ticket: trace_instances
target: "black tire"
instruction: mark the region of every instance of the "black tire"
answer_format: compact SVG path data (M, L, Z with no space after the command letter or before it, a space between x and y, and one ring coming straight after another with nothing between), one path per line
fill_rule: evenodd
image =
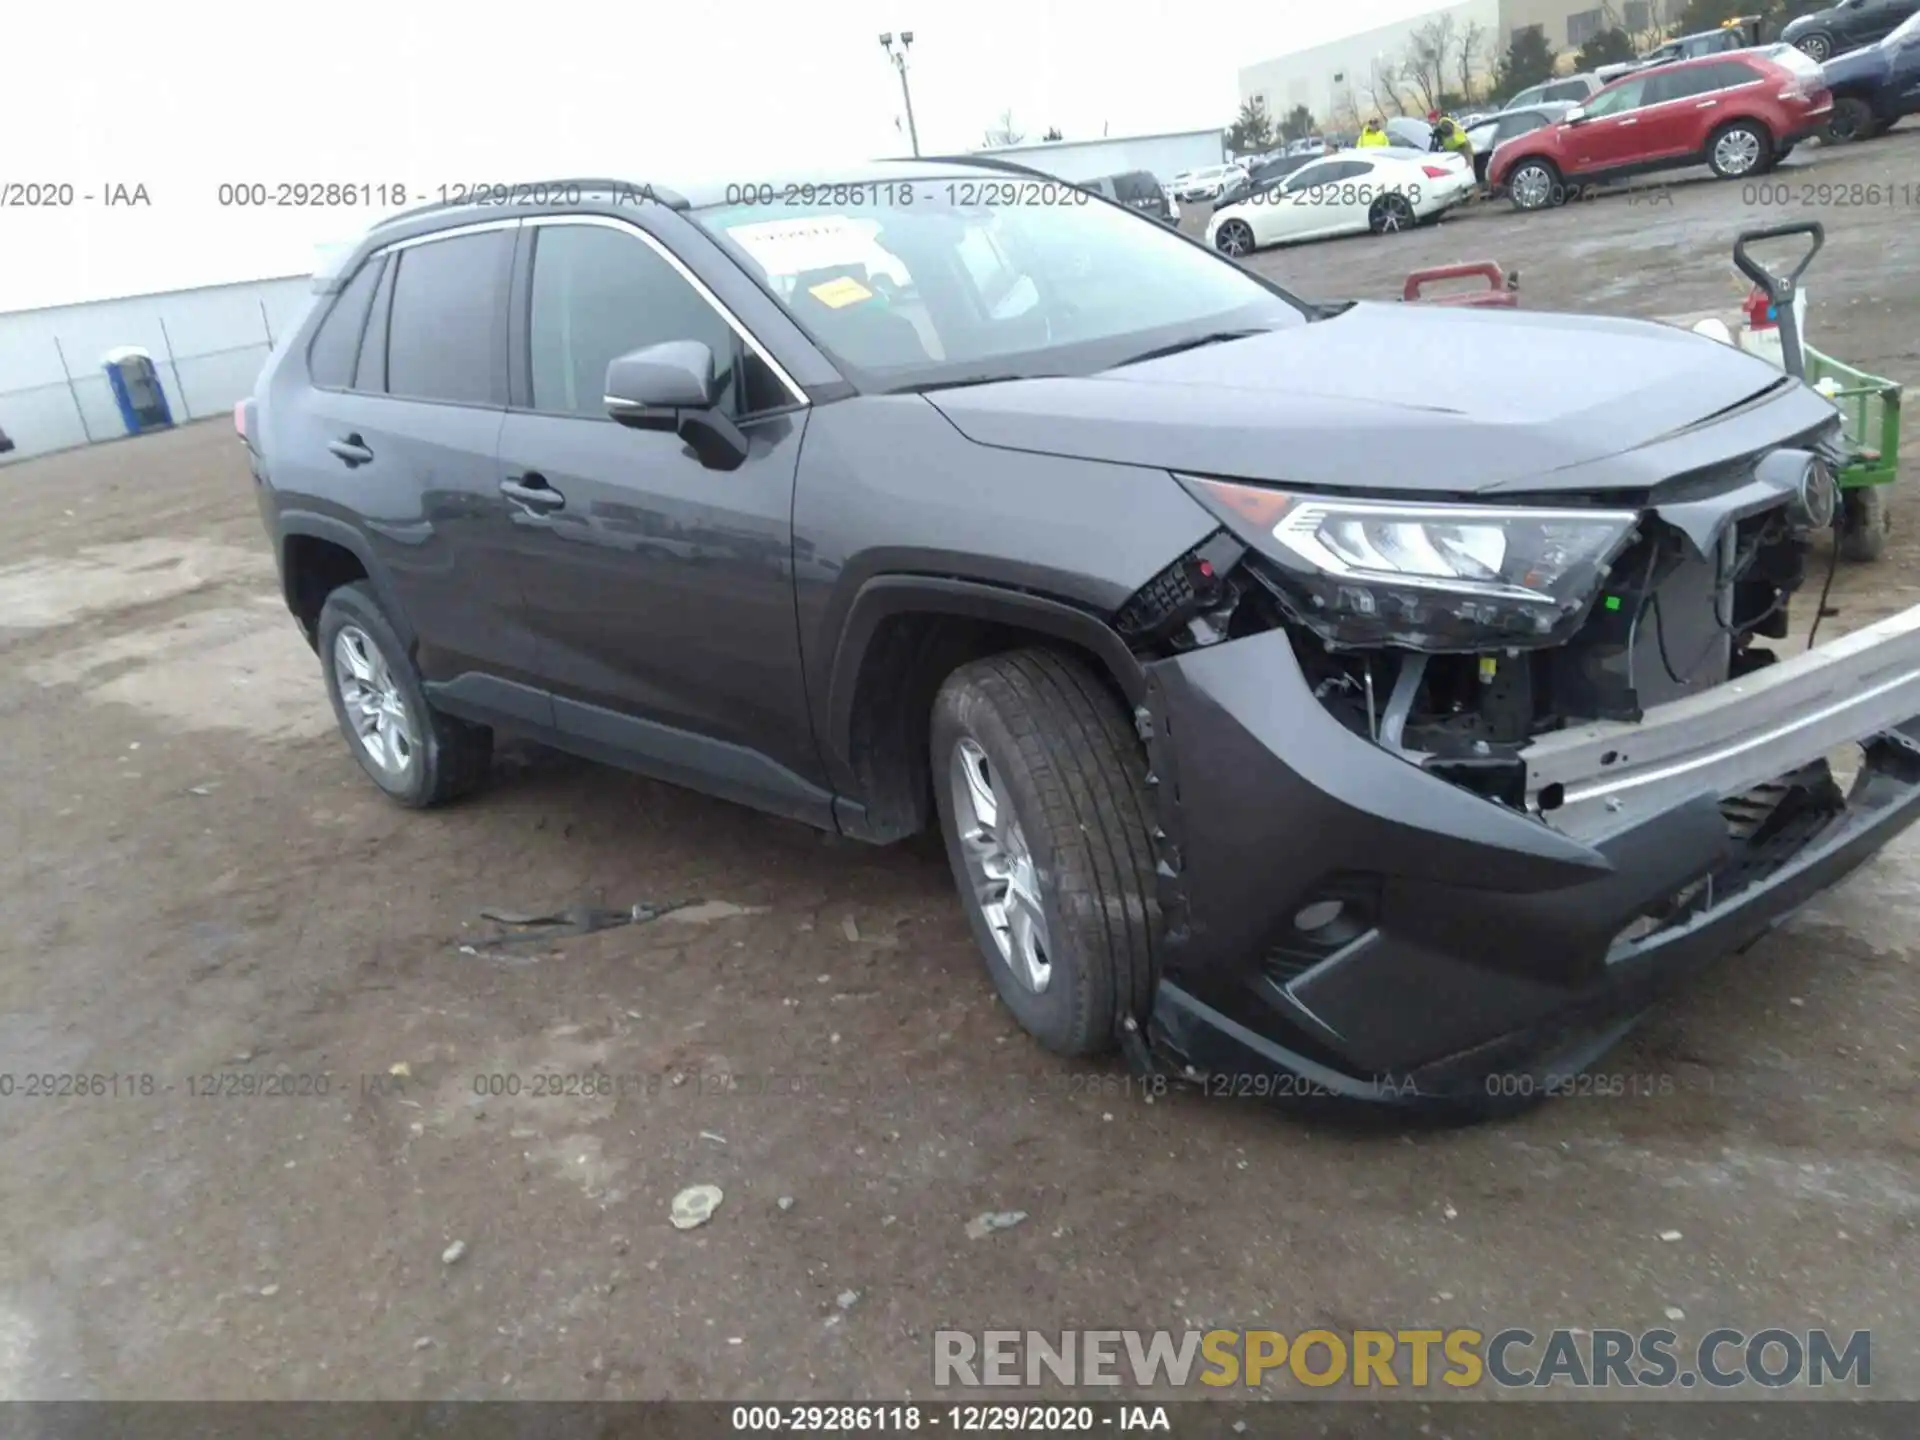
M1833 43L1832 38L1823 32L1812 32L1795 42L1797 48L1814 60L1823 63L1832 57Z
M1126 1017L1144 1020L1151 1002L1159 924L1144 750L1122 706L1083 663L1051 651L1025 648L966 664L947 678L936 698L929 728L932 777L943 838L965 911L996 989L1017 1020L1043 1047L1059 1055L1087 1056L1110 1049ZM1046 925L1048 981L1038 992L1017 978L981 902L962 832L963 782L956 766L970 764L962 742L977 748L999 805L1010 807L1032 859ZM968 828L978 811L965 811Z
M317 626L318 648L328 693L344 738L363 770L391 799L410 808L426 808L450 801L473 790L487 775L492 751L492 730L435 711L428 703L410 655L386 617L372 589L364 583L351 583L332 590L323 606ZM360 646L360 637L375 651L391 680L409 731L409 761L402 772L384 768L375 761L350 714L340 672L342 634L350 631L349 648Z
M1720 179L1746 179L1767 172L1777 159L1771 134L1762 124L1751 120L1738 120L1718 128L1709 139L1707 149L1709 169ZM1728 168L1719 152L1722 143L1736 134L1743 134L1751 138L1758 151L1758 158L1749 166L1743 169Z
M1842 558L1853 563L1871 563L1879 560L1884 554L1890 529L1890 519L1886 485L1871 485L1848 490L1843 494L1843 521L1840 541Z
M1418 217L1409 201L1403 196L1396 193L1389 193L1376 199L1370 209L1369 218L1369 231L1374 234L1389 234L1414 229L1418 223Z
M1250 226L1244 221L1235 219L1225 221L1216 232L1215 241L1216 248L1231 258L1243 259L1252 254L1255 248L1255 240Z
M1849 96L1836 99L1824 138L1835 144L1846 144L1870 138L1874 134L1875 117L1871 105L1863 99Z
M1565 201L1565 189L1559 170L1549 161L1534 156L1520 162L1508 175L1505 189L1515 210L1531 212L1552 208ZM1529 172L1536 172L1542 178L1543 190L1529 182Z

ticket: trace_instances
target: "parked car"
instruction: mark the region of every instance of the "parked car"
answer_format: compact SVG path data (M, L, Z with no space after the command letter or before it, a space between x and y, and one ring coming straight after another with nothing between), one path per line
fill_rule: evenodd
M309 644L354 762L402 806L444 803L482 783L500 729L874 843L938 829L983 963L1008 1011L1049 1051L1076 1056L1119 1047L1140 1069L1202 1077L1308 1077L1317 1092L1414 1105L1484 1105L1491 1077L1575 1075L1668 989L1763 932L1876 853L1920 815L1908 736L1920 730L1920 619L1914 611L1772 666L1831 485L1840 419L1820 395L1737 349L1643 321L1389 303L1311 304L1117 205L1023 203L1048 177L985 160L893 162L832 174L796 212L851 240L842 266L735 240L767 215L722 183L669 189L566 180L579 204L435 205L382 221L351 251L235 415L288 609ZM875 217L917 300L888 305L865 286L853 223ZM1825 757L1857 741L1858 774L1843 791ZM1475 382L1436 396L1432 355ZM712 558L686 564L658 536Z
M1178 212L1161 183L1148 171L1132 171L1085 182L1086 188L1168 224L1178 223Z
M1233 163L1224 163L1178 174L1172 179L1176 200L1184 203L1214 200L1226 186L1246 173L1242 167Z
M0 454L8 453L15 449L15 442L7 434L4 429L0 429Z
M1223 190L1213 203L1217 209L1237 203L1256 190L1264 190L1312 162L1317 156L1302 154L1284 156L1270 160L1256 167L1242 179L1237 179Z
M1474 177L1464 158L1387 147L1343 152L1324 157L1252 191L1238 203L1216 208L1209 220L1205 239L1225 254L1239 258L1265 246L1364 233L1395 233L1439 216L1468 198L1474 190Z
M1795 45L1819 62L1880 41L1920 12L1920 0L1842 0L1839 4L1796 18L1784 26L1779 39Z
M1326 154L1329 146L1324 136L1312 136L1294 140L1285 147L1285 155L1289 157L1314 157Z
M1764 16L1748 16L1728 20L1713 29L1671 38L1632 61L1597 67L1593 73L1605 83L1610 83L1627 74L1684 60L1692 60L1757 46L1764 43Z
M1506 102L1503 111L1529 108L1542 103L1561 101L1576 103L1583 102L1607 83L1591 72L1578 72L1529 87L1518 92Z
M1550 101L1503 110L1466 126L1467 137L1472 147L1477 181L1485 184L1493 152L1499 144L1563 119L1574 104L1568 101Z
M1618 80L1553 123L1507 141L1496 148L1488 169L1488 183L1507 192L1518 209L1539 211L1565 199L1571 186L1705 163L1721 178L1743 178L1765 172L1801 140L1823 130L1832 112L1831 95L1819 80L1760 52L1749 51L1668 64Z
M1871 46L1829 60L1821 67L1822 79L1833 95L1833 111L1827 132L1830 139L1841 142L1870 138L1884 132L1905 116L1920 112L1920 11L1916 13L1885 38Z

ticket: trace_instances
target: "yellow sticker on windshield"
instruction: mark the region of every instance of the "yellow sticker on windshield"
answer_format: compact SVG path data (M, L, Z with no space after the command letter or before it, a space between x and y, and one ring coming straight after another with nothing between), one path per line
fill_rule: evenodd
M832 308L841 308L873 297L873 291L850 276L844 276L809 287L809 293L824 304Z

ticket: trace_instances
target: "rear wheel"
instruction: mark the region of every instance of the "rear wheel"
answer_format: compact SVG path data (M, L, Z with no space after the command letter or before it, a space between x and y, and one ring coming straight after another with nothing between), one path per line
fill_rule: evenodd
M368 585L351 583L332 590L321 609L317 629L318 648L329 694L340 728L361 768L391 798L410 808L425 808L451 800L477 787L490 767L492 731L432 710L409 655Z
M1743 120L1734 122L1717 131L1709 141L1708 162L1714 173L1724 179L1745 177L1766 170L1774 158L1770 134L1756 122Z
M1857 563L1870 563L1881 558L1884 553L1890 528L1890 517L1885 485L1870 485L1844 491L1842 529L1840 542L1843 559Z
M1875 119L1871 105L1863 99L1856 97L1843 97L1835 101L1825 137L1838 145L1866 139L1874 133Z
M1369 230L1375 234L1396 233L1414 228L1417 223L1417 216L1410 202L1402 194L1388 193L1374 201L1369 214Z
M1528 159L1520 163L1508 177L1507 188L1511 202L1517 210L1536 211L1550 208L1564 199L1560 174L1551 163L1540 159Z
M1250 226L1243 221L1235 219L1224 222L1216 232L1215 242L1216 248L1226 255L1237 258L1251 254L1254 248L1254 238Z
M947 852L973 932L999 995L1021 1025L1047 1049L1063 1055L1091 1055L1109 1049L1126 1017L1144 1018L1150 1001L1158 923L1144 752L1121 706L1085 664L1048 650L1024 649L970 663L948 677L934 703L929 739L935 796Z

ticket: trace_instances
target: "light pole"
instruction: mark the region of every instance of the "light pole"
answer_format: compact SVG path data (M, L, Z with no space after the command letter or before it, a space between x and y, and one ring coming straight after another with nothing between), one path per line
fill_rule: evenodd
M913 42L913 31L901 31L899 38L899 50L894 49L894 35L890 32L881 34L878 39L887 56L899 73L910 137L914 156L919 159L920 153L907 73L907 52Z

